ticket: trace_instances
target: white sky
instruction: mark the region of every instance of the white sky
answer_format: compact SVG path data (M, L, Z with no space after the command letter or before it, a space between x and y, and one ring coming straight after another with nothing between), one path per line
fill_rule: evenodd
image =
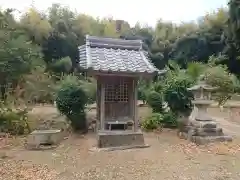
M42 11L46 10L53 3L59 3L69 7L73 10L75 10L80 13L85 13L91 15L95 17L102 17L111 16L115 19L119 19L126 20L133 26L138 20L141 23L145 23L149 25L155 25L156 21L160 18L164 20L170 20L177 23L184 21L196 20L199 16L203 16L205 13L227 5L228 0L141 0L100 0L0 0L0 7L4 8L14 8L22 12L31 6L32 2L36 8Z

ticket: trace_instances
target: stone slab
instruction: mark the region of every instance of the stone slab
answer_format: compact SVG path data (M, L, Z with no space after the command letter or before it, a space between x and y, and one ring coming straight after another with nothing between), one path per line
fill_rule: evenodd
M190 126L192 126L196 128L217 128L217 123L214 121L191 121L190 124Z
M202 145L210 143L219 142L230 142L232 141L232 137L230 136L225 135L217 136L207 136L203 137L199 136L190 136L188 133L182 132L179 135L179 137L183 139L188 140L199 145Z
M198 136L222 136L224 135L223 132L222 128L196 128L195 130L195 134Z
M202 145L210 143L219 142L230 142L232 141L232 137L230 136L215 136L205 137L195 136L195 137L193 136L191 141L199 145Z
M97 147L100 148L120 147L143 146L145 146L144 138L143 134L140 130L136 132L132 131L99 131L97 134Z

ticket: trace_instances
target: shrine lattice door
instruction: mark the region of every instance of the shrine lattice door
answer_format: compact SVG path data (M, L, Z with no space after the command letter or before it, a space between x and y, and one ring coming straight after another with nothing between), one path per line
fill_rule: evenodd
M132 79L130 78L124 78L108 77L105 81L104 86L105 84L105 121L121 121L131 119L132 115L131 109L131 99Z

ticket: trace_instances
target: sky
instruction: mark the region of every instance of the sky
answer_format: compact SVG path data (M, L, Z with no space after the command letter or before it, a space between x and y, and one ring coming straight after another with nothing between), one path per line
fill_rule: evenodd
M160 19L173 22L178 23L196 20L198 17L203 16L206 12L210 12L217 9L221 7L226 7L228 0L145 0L141 1L137 0L75 0L0 0L0 7L4 9L7 8L14 8L22 12L26 11L33 4L38 10L44 11L54 3L59 3L70 8L70 9L75 10L80 13L84 13L96 17L107 17L109 16L115 19L119 19L128 21L132 25L139 21L142 24L147 24L151 26L154 26L157 20Z

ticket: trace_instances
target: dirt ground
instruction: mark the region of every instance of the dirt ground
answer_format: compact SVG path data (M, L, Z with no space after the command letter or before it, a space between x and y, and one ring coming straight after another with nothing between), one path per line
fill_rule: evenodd
M235 180L240 179L240 139L239 124L231 122L226 119L218 118L219 125L235 137L233 143L224 143L205 146L197 146L184 140L178 138L175 131L169 130L165 130L160 133L147 133L144 135L146 143L150 145L150 148L141 149L123 150L107 152L94 152L89 150L96 144L94 133L90 133L86 135L71 135L60 144L56 149L41 151L29 151L24 148L22 141L18 141L25 138L18 138L14 141L9 139L8 145L0 149L0 180L77 180L75 179L84 180L144 180L159 180L163 179L170 180ZM33 110L33 114L41 114L42 118L45 116L56 115L56 110L51 107L41 107ZM139 115L142 119L150 112L149 109L144 107L139 109ZM216 109L209 112L215 116L219 116ZM88 116L90 116L95 112L90 112Z

